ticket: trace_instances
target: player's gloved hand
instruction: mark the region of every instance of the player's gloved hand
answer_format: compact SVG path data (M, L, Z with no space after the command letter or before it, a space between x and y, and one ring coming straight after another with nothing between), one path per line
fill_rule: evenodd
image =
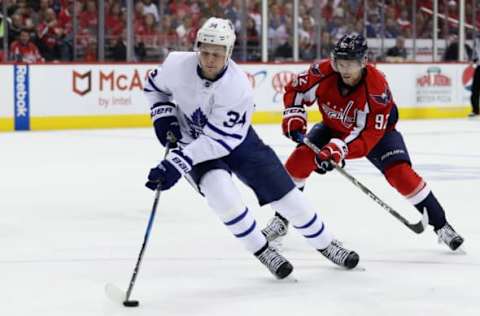
M340 139L336 138L332 138L328 144L321 148L320 152L315 156L315 162L317 166L317 173L323 174L334 169L332 162L339 166L343 168L345 165L345 158L348 153L348 147L344 141Z
M305 109L301 106L292 106L287 108L283 112L283 117L282 126L283 134L287 137L298 143L301 143L306 132L307 128L307 115Z
M177 117L177 112L175 104L170 102L160 102L153 105L151 109L151 116L153 123L156 135L160 142L165 148L167 142L175 143L181 139L182 137L179 124Z
M161 190L164 191L169 189L185 174L189 172L192 168L192 160L187 156L183 154L181 150L176 149L171 151L163 161L161 161L159 165L151 169L148 175L148 180L145 185L152 190L156 190L159 185Z

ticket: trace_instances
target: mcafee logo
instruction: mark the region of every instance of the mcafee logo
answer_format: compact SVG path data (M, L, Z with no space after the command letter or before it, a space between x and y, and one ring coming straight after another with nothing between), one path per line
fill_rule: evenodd
M90 92L92 88L92 78L91 71L81 74L75 71L73 71L72 76L72 88L74 92L81 96L83 96Z

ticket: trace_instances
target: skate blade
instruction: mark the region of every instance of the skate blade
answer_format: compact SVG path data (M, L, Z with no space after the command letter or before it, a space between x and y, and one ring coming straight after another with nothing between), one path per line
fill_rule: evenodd
M366 271L366 268L362 266L358 265L352 269L343 269L346 271L358 272L362 272Z
M294 273L292 273L283 279L278 279L277 281L281 283L298 283L298 279L292 274Z
M463 245L461 246L454 251L453 254L460 255L467 255L467 253Z

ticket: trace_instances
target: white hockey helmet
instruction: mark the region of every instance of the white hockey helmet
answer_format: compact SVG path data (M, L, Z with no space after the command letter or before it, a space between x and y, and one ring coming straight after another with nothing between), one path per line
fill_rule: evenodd
M195 43L194 49L198 50L200 43L205 43L217 45L221 45L226 47L226 62L232 53L236 38L233 24L230 20L212 17L206 21L198 31Z

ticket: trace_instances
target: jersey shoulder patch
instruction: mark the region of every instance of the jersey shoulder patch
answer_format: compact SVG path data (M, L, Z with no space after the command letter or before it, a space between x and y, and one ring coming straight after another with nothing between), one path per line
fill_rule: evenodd
M330 61L324 60L319 63L315 63L310 66L308 70L301 73L295 76L292 81L292 87L298 90L303 90L308 89L314 85L333 72L333 68L331 66Z
M384 74L378 69L371 65L367 65L367 75L366 80L367 86L367 90L369 94L369 98L377 104L381 106L385 106L391 102L393 98Z

